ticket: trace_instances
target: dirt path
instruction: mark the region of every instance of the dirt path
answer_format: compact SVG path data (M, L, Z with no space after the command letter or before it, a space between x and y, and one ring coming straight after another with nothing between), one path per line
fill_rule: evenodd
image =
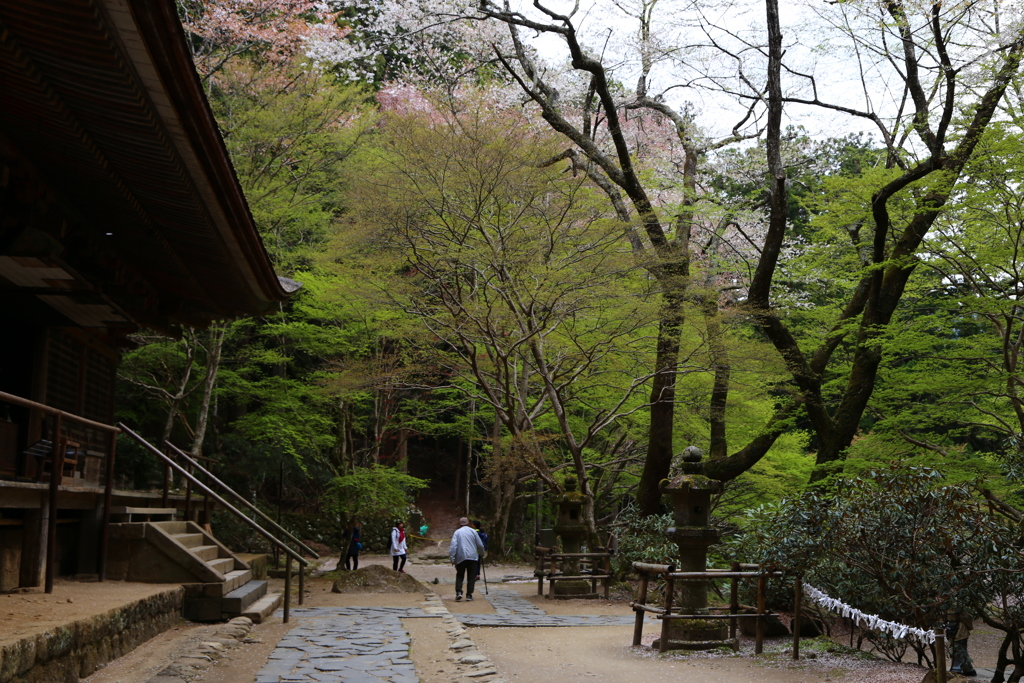
M562 683L592 680L610 683L634 683L639 680L656 683L685 680L689 683L816 683L825 681L869 683L918 683L925 673L921 668L823 652L811 653L814 658L795 663L788 659L788 642L771 644L765 657L752 657L752 643L746 643L744 656L674 653L660 658L648 648L630 648L631 628L624 626L560 628L468 628L469 636L496 667L500 678L509 683ZM411 636L411 656L422 683L452 683L457 674L447 639L437 619L405 619L402 623ZM213 683L251 683L276 642L289 628L274 620L252 632L259 642L239 647L208 670L198 681ZM500 577L529 575L528 566L495 566L488 572L495 590L512 590L552 615L629 615L627 604L580 600L551 602L536 596L535 584L499 584ZM379 606L412 607L422 604L422 595L331 594L329 579L310 579L306 606ZM472 603L454 602L453 571L447 565L407 565L407 571L438 593L451 613L492 613L496 610L482 596ZM361 564L390 564L387 557L363 557ZM652 626L645 640L654 639Z
M630 648L631 630L630 626L591 626L554 628L467 628L468 636L499 671L496 679L512 683L563 683L592 680L610 683L662 682L713 683L920 683L925 670L912 665L895 665L855 655L826 652L823 647L806 646L811 657L795 663L788 657L788 640L770 643L764 656L752 657L752 643L746 642L741 656L674 653L660 657L648 648ZM186 625L162 635L88 679L87 683L146 683L160 668L160 662L194 646L208 626ZM279 640L289 631L302 623L301 618L284 625L276 618L254 628L242 646L231 650L194 681L206 683L252 683ZM421 683L452 683L460 678L440 619L403 619L402 624L411 637L410 656ZM492 590L514 591L524 600L552 615L630 615L627 603L586 600L550 601L536 596L535 584L500 584L501 577L529 575L529 566L493 566L488 570ZM306 607L396 607L413 608L423 605L422 594L334 594L329 579L312 579L307 582ZM454 601L453 570L444 564L410 564L407 571L443 598L445 607L454 614L495 614L495 609L478 589L478 599L471 603ZM361 564L391 565L387 557L363 557ZM645 643L654 639L654 626L648 627ZM980 665L988 657L975 656Z

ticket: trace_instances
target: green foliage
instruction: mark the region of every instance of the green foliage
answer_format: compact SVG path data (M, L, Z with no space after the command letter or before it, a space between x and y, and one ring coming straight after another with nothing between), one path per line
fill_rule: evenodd
M840 479L830 490L810 490L802 497L750 510L744 524L744 533L733 545L736 555L756 562L803 573L806 580L828 594L870 614L921 628L932 628L944 619L947 611L966 610L978 615L991 600L992 576L1017 572L1022 563L1006 527L988 514L966 486L946 483L937 471L923 468L895 467L883 470L871 470L858 479ZM876 643L895 659L902 655L901 646L875 634Z
M665 536L665 530L673 525L672 515L668 514L646 516L641 516L634 507L629 507L619 516L617 534L619 545L613 563L616 574L622 576L632 572L632 562L644 562L660 564L676 562L679 554L679 547Z
M749 470L734 480L726 483L723 491L715 501L714 513L716 517L732 522L748 510L776 502L790 496L805 485L814 467L814 456L806 450L809 436L806 432L794 430L779 437L765 456Z
M289 276L313 263L315 251L322 245L336 216L343 210L345 170L359 151L362 139L374 120L364 106L365 94L354 86L339 86L319 70L298 65L282 70L279 65L258 65L252 62L236 62L222 73L210 97L254 219L279 272Z
M429 482L384 466L373 465L365 468L358 468L351 473L334 479L331 483L328 495L329 508L346 518L363 520L380 519L404 519L407 507L411 503L410 494L427 487Z

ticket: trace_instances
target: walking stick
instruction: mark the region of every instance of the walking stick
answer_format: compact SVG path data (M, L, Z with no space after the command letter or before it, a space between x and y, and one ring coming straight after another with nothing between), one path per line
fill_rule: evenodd
M485 595L489 595L485 566L484 561L482 556L480 561L482 576L484 581L485 587Z

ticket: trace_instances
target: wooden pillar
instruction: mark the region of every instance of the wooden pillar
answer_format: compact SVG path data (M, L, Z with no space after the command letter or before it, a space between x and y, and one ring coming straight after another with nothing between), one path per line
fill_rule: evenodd
M58 490L61 482L64 463L64 455L66 447L66 442L61 436L62 416L59 412L54 419L54 433L51 448L51 472L49 486L49 512L47 538L45 589L46 594L52 593L55 573L55 562L57 551L56 528L57 530Z
M766 578L763 573L758 577L757 598L757 608L755 638L755 654L761 654L763 650L764 628L766 605Z
M288 623L290 614L291 586L291 566L292 560L290 555L285 554L285 576L284 599L284 604L283 623Z
M632 646L640 646L642 639L642 634L645 611L641 609L634 608L636 612ZM641 573L640 584L637 599L636 601L638 605L646 605L649 579L646 573Z
M734 577L730 580L730 615L736 615L739 610L738 585L738 579ZM737 616L730 617L730 631L729 635L730 639L736 639L738 623ZM731 565L731 572L740 572L740 563L734 561Z
M611 566L611 561L610 556L605 558L604 559L604 571L605 575L603 593L606 600L610 599L610 594Z
M937 683L947 683L947 679L945 645L945 632L941 627L934 630L935 636L936 677Z
M108 451L105 472L105 483L102 518L100 536L100 549L98 563L98 571L99 581L104 581L106 576L107 555L109 542L109 529L112 498L117 432L109 432L108 439Z
M668 650L668 645L671 619L667 618L671 615L672 611L674 592L674 581L671 576L666 576L665 599L665 611L663 615L660 640L659 641L659 653L663 653Z
M298 602L300 606L304 604L305 580L305 572L304 567L301 563L297 563L299 583L299 589Z
M543 596L544 570L544 554L538 552L537 557L536 572L538 580L537 593L538 596Z

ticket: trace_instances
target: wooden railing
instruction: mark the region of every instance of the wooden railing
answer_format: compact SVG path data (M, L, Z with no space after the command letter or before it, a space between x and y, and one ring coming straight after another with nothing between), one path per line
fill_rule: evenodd
M5 392L0 392L0 401L32 410L53 417L50 453L51 473L49 483L49 514L47 522L47 544L45 564L45 593L52 593L55 573L57 508L58 490L63 480L64 460L68 447L68 440L63 434L66 422L77 424L105 433L107 441L107 449L104 466L104 485L103 512L98 563L98 576L100 581L105 580L108 535L113 485L113 469L117 435L120 431L118 427L98 422ZM37 467L41 469L46 461L40 460Z
M764 638L764 619L772 614L766 607L767 578L783 578L783 572L763 570L759 565L753 565L734 563L730 570L720 570L714 569L701 572L676 572L676 565L633 562L633 569L640 575L640 585L637 599L629 604L636 614L634 630L633 647L641 644L644 615L649 612L662 621L658 652L663 652L669 647L670 621L680 619L728 619L730 623L730 639L736 644L737 619L745 617L755 619L755 654L762 654ZM712 580L731 579L730 605L726 607L711 607L701 614L673 612L674 586L676 581ZM739 580L757 580L757 606L753 613L741 614L738 599L738 584ZM794 636L793 659L799 659L799 641L802 582L799 575L795 575L795 611L792 626ZM649 580L659 577L665 582L665 602L663 607L647 604Z

